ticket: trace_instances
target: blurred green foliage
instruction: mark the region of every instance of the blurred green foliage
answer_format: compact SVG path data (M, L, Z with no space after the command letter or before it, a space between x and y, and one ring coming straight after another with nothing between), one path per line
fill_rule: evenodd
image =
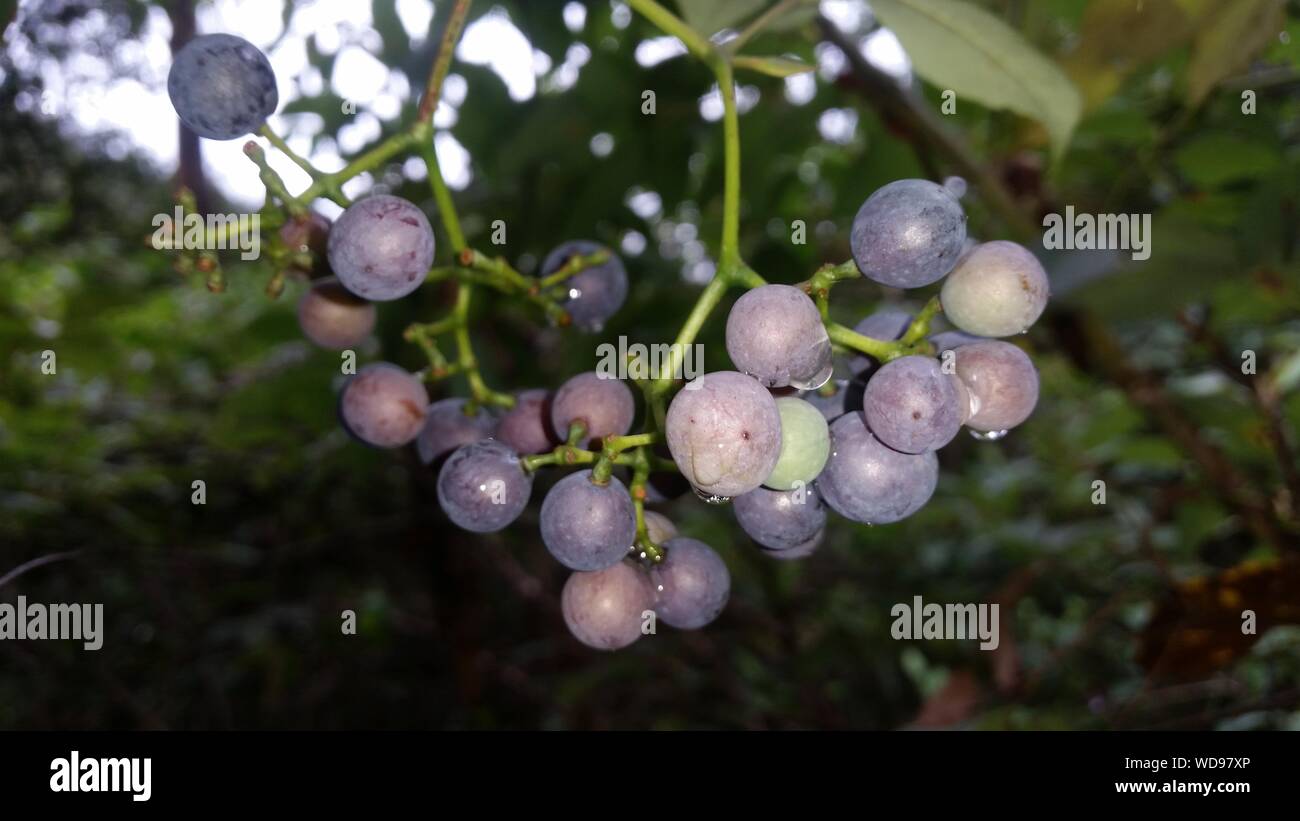
M50 552L82 551L6 584L0 599L104 602L108 632L97 654L63 641L0 644L0 727L892 728L906 725L1035 728L1176 727L1299 727L1300 633L1282 605L1300 596L1294 583L1300 501L1286 474L1300 409L1300 211L1300 32L1294 3L1099 2L994 0L980 4L1064 69L1081 91L1084 114L1063 157L1051 163L1045 131L1032 121L963 101L946 121L1035 223L1047 212L1153 213L1153 257L1142 264L1099 252L1047 255L1056 295L1049 313L1022 341L1042 371L1042 401L1033 419L1001 442L961 440L943 451L940 489L926 510L899 525L869 528L835 521L821 550L803 563L776 563L758 554L726 511L685 498L662 507L682 531L719 548L733 574L733 600L718 622L697 634L665 630L617 655L595 655L568 637L557 608L564 572L539 545L535 507L505 533L473 538L450 527L434 502L434 475L409 453L374 452L348 441L335 422L338 359L302 341L292 312L301 281L274 302L262 294L269 267L224 258L228 292L215 296L145 243L152 216L172 209L171 182L143 159L114 157L102 136L81 135L16 100L40 98L40 79L0 58L0 571ZM648 236L646 252L626 259L633 287L627 304L598 338L548 329L532 308L485 292L474 304L474 340L489 384L501 390L551 385L592 366L601 340L670 341L699 289L683 282L680 236L712 241L721 224L721 128L699 114L710 75L685 57L644 69L632 57L639 41L659 34L639 18L620 29L605 0L589 0L584 30L568 31L558 2L476 2L473 17L499 7L557 67L575 41L591 51L574 87L515 102L488 68L455 63L469 90L451 132L472 153L473 184L455 195L471 244L524 264L567 238L588 237L617 247L628 230ZM742 253L768 281L797 283L823 262L846 260L851 217L872 189L895 178L952 173L951 162L883 118L858 77L819 78L811 102L790 103L779 79L743 74L761 100L742 116ZM971 642L901 642L890 639L890 607L918 595L931 602L1002 602L1002 647L984 654ZM89 4L113 16L124 43L140 32L148 3L59 1L27 10L34 48L58 60ZM1274 579L1208 629L1176 607L1187 588L1245 564ZM362 358L422 365L401 329L446 311L449 292L431 287L380 310L381 328ZM389 0L372 2L380 59L419 83L433 58L427 41L413 47ZM816 59L821 33L806 13L755 38L746 52ZM1179 640L1180 629L1204 632L1203 666L1170 670L1139 663L1139 649ZM837 287L832 313L850 326L890 293L860 281ZM997 239L1010 231L977 187L966 198L972 236ZM328 89L281 107L323 117L322 139L349 119ZM856 132L844 145L822 138L817 119L831 108L856 112ZM1260 612L1262 640L1220 656L1244 607ZM727 365L720 334L725 303L702 337L710 369ZM1251 37L1226 53L1213 34L1247 11ZM658 193L663 213L642 220L626 204L635 189ZM406 182L399 191L435 213L426 183ZM334 59L311 40L308 58L329 79ZM614 138L610 156L595 158L589 140L601 132ZM798 218L809 226L809 244L791 245L788 226ZM342 610L358 613L359 635L340 635ZM1241 351L1257 354L1257 375L1241 380ZM508 225L508 245L489 247L490 224ZM206 481L207 505L190 504L192 481ZM920 95L937 110L943 89L921 84ZM657 114L641 114L643 90L655 90ZM41 373L44 350L56 352L57 374ZM1244 89L1256 92L1256 114L1242 114ZM1096 479L1105 482L1106 504L1094 504Z

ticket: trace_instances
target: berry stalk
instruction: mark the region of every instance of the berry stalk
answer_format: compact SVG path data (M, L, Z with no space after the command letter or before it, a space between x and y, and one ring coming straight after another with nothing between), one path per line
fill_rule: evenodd
M624 451L634 449L640 450L661 440L660 434L647 432L639 434L610 437L604 442L600 457L593 471L593 482L602 483L607 481L611 473L613 466Z
M544 277L533 288L543 290L559 284L588 268L600 265L607 261L610 257L609 251L599 251L589 255L576 255L572 257L554 273Z
M707 61L714 55L714 49L712 45L685 22L654 0L628 0L628 5L666 33L679 38L694 56Z
M425 93L418 112L417 123L430 123L436 110L442 87L448 72L455 45L463 30L472 0L456 0L443 31L435 63L428 80Z
M719 273L728 278L735 276L735 271L740 267L739 238L740 172L740 142L734 78L731 63L724 57L716 55L709 60L717 79L724 106L724 213L719 268Z
M250 140L244 147L244 152L259 167L259 176L268 192L268 198L272 195L281 202L281 207L294 217L305 215L307 210L303 202L289 193L283 180L275 170L271 168L260 145Z
M264 123L259 129L257 133L266 138L271 144L296 165L308 174L313 183L321 182L324 186L323 194L345 209L351 202L338 185L332 182L327 174L323 173L307 160L292 150L284 139L270 127L269 123Z
M666 550L652 540L649 534L645 516L646 485L648 481L651 466L646 447L641 447L636 450L634 458L632 479L629 491L634 507L636 531L636 546L640 548L640 556L657 565L666 558Z

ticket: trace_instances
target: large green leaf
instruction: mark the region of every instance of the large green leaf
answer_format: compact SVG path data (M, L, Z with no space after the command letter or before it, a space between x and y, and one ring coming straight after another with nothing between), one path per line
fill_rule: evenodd
M918 74L937 87L954 90L958 95L994 109L1008 109L1040 121L1047 129L1057 156L1065 149L1081 113L1081 99L1075 87L1057 65L1031 46L1021 35L987 11L960 0L873 0L872 8L883 23L895 32L907 51Z
M765 0L677 0L685 21L704 36L708 37L725 28L736 26L762 9L765 4Z
M1249 66L1251 59L1268 45L1284 25L1285 19L1282 0L1235 0L1224 5L1221 11L1200 28L1194 41L1187 71L1187 96L1190 103L1198 104L1225 78Z
M793 30L809 23L816 19L819 11L817 0L803 0L797 3L788 10L772 19L763 29L769 32L780 32Z
M1115 93L1131 73L1192 40L1204 10L1176 0L1147 0L1139 4L1128 0L1091 0L1084 12L1078 31L1078 44L1062 62L1082 94L1086 111L1095 110Z
M1165 210L1154 214L1151 230L1152 253L1150 260L1135 262L1123 256L1112 275L1097 278L1060 299L1063 304L1085 307L1111 322L1124 323L1150 319L1154 316L1169 317L1189 304L1208 299L1225 279L1239 272L1231 233L1209 225L1191 207L1179 211Z

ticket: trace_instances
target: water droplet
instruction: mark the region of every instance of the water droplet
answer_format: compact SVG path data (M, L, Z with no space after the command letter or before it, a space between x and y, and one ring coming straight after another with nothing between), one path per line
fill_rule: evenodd
M979 441L997 441L1007 436L1008 430L992 431L985 432L971 429L969 434L975 439Z
M832 377L834 370L832 361L828 358L826 364L823 369L818 371L811 379L805 381L791 380L790 386L802 390L817 390L827 383Z
M731 501L731 497L721 496L704 491L698 488L693 487L694 492L700 499L709 504L717 505L726 504Z

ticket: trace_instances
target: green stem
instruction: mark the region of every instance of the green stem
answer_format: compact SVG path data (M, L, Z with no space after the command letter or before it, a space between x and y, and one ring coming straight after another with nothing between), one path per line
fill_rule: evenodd
M664 397L651 391L647 396L651 413L648 418L652 419L657 429L664 430L666 426L666 405Z
M417 344L425 354L430 363L429 375L435 378L442 378L448 375L449 364L445 357L438 348L434 339L426 333L407 334L406 339Z
M435 63L427 82L425 92L418 111L417 122L430 123L437 107L441 90L450 67L455 45L459 38L465 23L471 0L456 0L442 33Z
M633 465L633 474L629 491L634 505L636 528L636 543L640 548L642 557L656 564L661 563L666 557L666 551L650 538L645 520L644 509L646 494L646 487L651 467L651 463L644 446L636 449Z
M882 341L860 334L844 326L834 322L827 322L826 326L828 334L832 342L870 356L883 362L888 361L902 354L902 347L899 343Z
M416 344L422 349L430 363L428 377L430 381L445 378L460 371L459 362L454 366L448 362L436 343L436 337L456 329L462 320L454 314L437 321L428 323L413 323L406 328L403 334L405 340Z
M567 446L575 447L580 443L585 436L587 431L585 424L581 422L571 422L566 440Z
M519 272L502 257L491 258L474 249L461 249L458 255L457 262L463 267L483 273L501 282L513 290L525 293L538 290L538 281L525 276Z
M269 125L264 123L258 131L264 137L283 154L303 170L315 181L321 174L312 164L292 150L284 139L273 130Z
M665 430L666 405L664 397L656 392L657 383L657 373L653 378L636 381L637 387L641 390L647 410L643 426L644 431L650 433Z
M906 346L914 346L928 334L932 320L942 309L940 298L936 295L931 298L918 314L914 317L904 335L900 338L899 343Z
M604 443L605 450L616 454L623 451L655 444L661 440L661 436L657 433L651 432L645 432L638 434L610 437Z
M545 466L583 465L596 463L600 457L598 453L567 444L561 444L549 453L530 455L521 458L521 464L526 471L533 472ZM635 455L630 453L623 453L618 456L614 463L623 466L634 466L635 460Z
M418 150L426 164L430 186L438 207L440 219L446 231L454 253L458 255L467 248L466 242L455 207L453 199L442 175L431 135L418 145Z
M807 0L782 0L770 7L748 25L733 39L725 44L725 49L731 54L737 54L751 38L761 31L771 22L797 5L810 2Z
M857 278L860 274L853 259L841 264L827 264L818 269L809 280L801 284L801 288L812 297L818 308L824 322L830 322L829 309L829 296L832 286L837 282L849 279Z
M414 144L412 132L399 132L359 157L339 171L323 175L299 196L305 202L310 202L328 191L340 189L342 184L358 175L375 169L393 157L407 150Z
M680 39L691 53L702 59L708 60L714 52L713 46L701 35L685 22L654 0L627 0L628 4L636 11L665 32Z
M576 255L569 258L558 270L535 283L538 288L545 289L561 283L585 269L603 264L610 258L609 252L603 250L587 255Z
M651 454L649 458L651 469L657 472L681 472L676 463L671 459L658 457L657 455ZM645 452L643 448L641 452Z
M432 337L438 336L454 330L461 324L462 318L454 314L442 319L426 323L412 323L406 330L405 334L408 336L422 334Z
M429 368L421 370L418 375L422 381L430 383L440 381L456 375L461 372L460 367L457 363L449 363L440 368L431 363ZM469 408L470 403L466 403L466 407Z
M724 105L724 211L719 270L729 277L740 263L739 244L740 174L740 145L738 115L732 66L725 58L715 57L709 61L716 75Z
M608 482L613 466L624 451L636 448L639 454L644 447L652 445L660 440L660 435L651 431L639 434L610 437L603 442L602 452L593 471L593 481L602 485Z
M501 257L491 258L471 249L464 249L457 255L464 271L477 277L471 280L490 286L506 294L522 296L542 309L549 320L558 326L564 327L571 323L571 318L560 304L542 291L537 280L523 275Z
M342 191L339 183L323 172L292 150L284 139L279 135L266 123L257 132L264 137L276 148L300 168L307 173L314 184L319 183L323 186L322 193L344 208L350 205L350 200ZM310 204L310 199L305 201Z
M465 270L453 265L441 266L432 268L426 276L425 283L431 283L441 282L451 279L460 279L464 273Z
M841 281L859 278L861 274L856 264L852 259L842 263L836 264L828 263L819 268L803 287L805 291L810 292L819 287L827 287Z
M741 263L733 273L733 278L736 283L748 289L759 287L768 284L764 278L745 264Z
M825 324L832 343L866 354L884 363L905 355L918 354L928 355L933 353L933 346L925 340L933 318L941 309L939 298L935 295L913 319L902 337L894 342L878 340L858 333L837 323L826 320Z
M669 356L653 387L653 394L661 397L670 390L686 349L695 339L712 310L717 306L729 286L738 282L753 288L764 280L742 263L739 250L740 172L740 139L733 70L728 58L688 25L654 0L629 0L629 5L666 32L681 39L691 53L703 60L714 73L724 105L724 204L722 233L717 271L714 278L704 289L678 335Z
M314 181L298 199L307 204L327 193L346 206L347 201L341 190L342 184L360 174L373 170L402 152L417 147L431 167L430 176L432 182L436 160L431 161L433 132L431 121L451 60L456 42L462 32L470 0L456 0L441 39L437 58L427 84L418 117L409 128L393 135L337 172L322 173L288 150L281 140L266 128L262 133L310 174ZM454 247L458 249L465 245L453 210L451 219L443 218ZM440 210L447 212L451 197L439 194L438 187L445 188L439 171L437 183L433 183Z
M458 321L454 329L454 337L457 348L458 364L462 372L466 375L472 398L477 403L508 408L515 406L514 397L490 389L482 378L472 346L468 329L468 316L472 293L472 286L466 283L460 283L458 289L454 314Z
M685 351L694 341L713 309L719 304L729 285L729 280L719 272L705 287L671 347L668 359L661 370L653 390L656 395L662 396L670 389L681 364Z
M431 190L437 203L439 215L455 255L460 258L465 256L467 245L454 202L441 171L433 141L431 121L456 43L463 29L470 0L457 0L441 38L437 57L428 81L417 119L405 136L408 144L414 146L425 161ZM453 328L459 369L465 374L473 402L513 408L515 401L512 396L489 389L482 377L469 334L468 321L473 289L472 284L462 279L457 286L457 297L453 315L456 321Z
M251 140L244 145L244 153L258 166L260 178L269 193L279 199L281 206L293 216L302 216L307 210L302 201L289 193L282 179L276 171L270 167L262 147L255 142Z

